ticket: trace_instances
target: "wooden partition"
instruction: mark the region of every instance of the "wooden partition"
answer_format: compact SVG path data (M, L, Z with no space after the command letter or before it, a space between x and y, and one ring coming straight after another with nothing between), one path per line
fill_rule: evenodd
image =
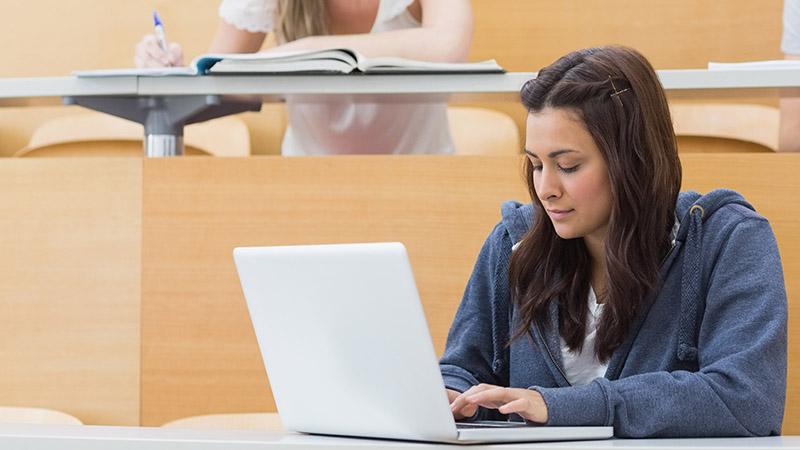
M187 415L215 412L275 410L232 260L232 250L235 246L316 243L402 241L407 246L438 352L442 351L446 333L480 245L499 217L499 203L504 199L525 197L518 158L439 157L252 158L248 160L193 160L145 161L144 178L142 353L142 424L155 425Z
M407 245L436 348L441 353L447 331L480 246L499 217L499 203L508 198L526 199L517 157L379 156L375 157L124 160L84 159L8 160L1 162L0 267L0 366L0 404L61 409L91 424L159 425L170 420L198 414L273 410L274 406L230 254L234 246L400 240ZM790 302L789 388L784 433L800 435L800 305L800 179L800 155L684 155L685 188L706 191L719 186L740 190L772 223L780 245Z
M441 353L446 334L478 250L499 216L499 203L506 198L526 199L517 157L391 157L283 158L268 157L245 160L147 160L144 165L142 319L142 424L155 425L184 416L223 412L272 411L274 407L232 261L233 246L399 240L407 245L437 352ZM771 221L779 240L790 298L797 299L800 294L800 186L796 173L800 168L800 155L715 155L684 155L685 188L706 191L720 186L739 190ZM789 402L787 406L785 433L800 433L800 404L795 403L800 393L799 305L791 303L791 343Z
M0 166L0 331L0 405L54 408L76 416L84 422L134 426L139 423L140 322L141 161L119 160L5 160Z

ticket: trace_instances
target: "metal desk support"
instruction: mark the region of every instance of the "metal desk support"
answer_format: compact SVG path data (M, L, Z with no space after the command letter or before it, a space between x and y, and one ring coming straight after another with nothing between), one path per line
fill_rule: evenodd
M155 96L133 97L107 96L68 96L63 98L64 104L81 106L137 122L144 126L144 153L146 157L167 157L184 155L183 130L185 125L246 111L260 111L262 101L248 98L231 98L218 95L182 95L180 96Z

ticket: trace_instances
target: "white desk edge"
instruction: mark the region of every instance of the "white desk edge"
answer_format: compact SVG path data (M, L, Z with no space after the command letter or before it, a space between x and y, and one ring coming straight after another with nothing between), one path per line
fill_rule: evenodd
M242 430L208 430L164 428L88 426L29 425L0 424L0 448L24 448L28 450L90 450L94 449L119 450L203 449L220 448L243 450L257 449L266 450L288 449L341 450L347 449L362 450L366 448L390 450L460 448L452 445L441 444L315 436L287 433L248 431ZM593 441L578 441L470 446L471 449L541 449L545 450L584 449L670 450L746 449L750 450L769 449L800 450L800 436L780 436L761 438L654 439L617 439Z
M516 94L525 81L535 76L534 72L514 72L503 74L415 75L292 75L173 77L152 77L134 76L95 78L57 77L21 78L0 78L0 99L72 96L147 96L170 95L238 95L335 94L455 94L462 93L491 94ZM780 69L716 70L695 69L659 70L658 74L666 90L767 89L800 87L800 69Z

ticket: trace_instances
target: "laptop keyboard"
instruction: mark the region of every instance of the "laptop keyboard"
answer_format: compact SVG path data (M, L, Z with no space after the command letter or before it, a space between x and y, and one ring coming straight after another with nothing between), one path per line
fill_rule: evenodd
M516 428L530 426L524 422L498 421L476 421L474 422L456 422L457 429L474 429L497 428Z

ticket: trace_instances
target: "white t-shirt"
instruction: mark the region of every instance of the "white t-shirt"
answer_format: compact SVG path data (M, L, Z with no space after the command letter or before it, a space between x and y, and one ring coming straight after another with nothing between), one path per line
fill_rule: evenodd
M783 53L791 55L800 55L800 1L796 0L785 0L783 12L783 32L781 46Z
M291 156L345 154L448 154L453 152L453 145L448 125L446 104L439 102L412 102L399 100L381 101L378 97L367 99L344 95L321 96L311 99L292 96L287 97L288 125L282 145L282 154ZM278 0L222 0L219 10L220 18L238 28L253 32L271 32L275 27ZM378 11L371 33L417 27L421 25L407 10L414 0L380 0Z
M597 327L597 323L603 308L603 304L598 304L594 290L590 287L588 302L589 315L587 315L586 334L581 352L572 352L566 344L563 338L560 339L563 364L567 380L574 386L589 384L593 380L604 376L608 366L608 364L601 363L597 358L595 351L595 346Z

